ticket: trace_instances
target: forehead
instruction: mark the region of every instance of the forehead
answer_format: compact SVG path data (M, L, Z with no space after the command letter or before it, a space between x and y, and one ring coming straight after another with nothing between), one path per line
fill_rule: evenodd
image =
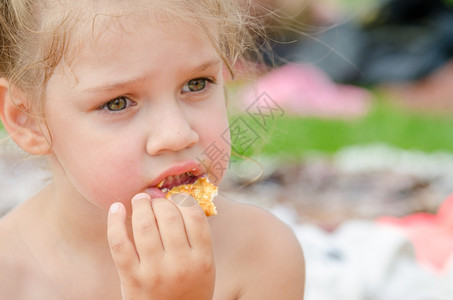
M142 78L144 74L152 76L169 71L183 73L207 62L220 61L219 54L214 46L215 32L205 30L200 26L175 17L161 11L150 10L146 13L116 16L101 14L96 15L91 24L87 23L80 28L70 57L58 65L52 77L66 77L81 88L89 86L95 81L102 86L103 82L120 81L129 81L134 78Z
M183 0L86 0L72 1L74 0L48 0L42 9L42 20L45 24L49 19L51 26L54 21L64 24L67 23L77 31L81 28L89 29L93 33L103 31L102 26L108 23L121 23L125 18L130 22L134 20L138 23L148 20L152 22L155 21L163 21L176 19L193 24L197 23L199 24L203 23L204 27L211 28L215 27L217 13L213 10L218 5L213 5L217 1L197 1L195 2Z
M194 5L188 1L174 0L163 1L159 0L137 0L132 2L125 0L80 0L76 1L64 0L49 0L55 4L44 8L43 25L44 31L48 28L56 27L55 32L51 33L48 41L53 40L52 36L60 36L59 39L65 40L64 47L61 52L65 61L70 62L73 57L77 56L79 51L91 43L92 45L104 40L106 36L113 32L119 35L127 34L139 28L152 26L157 27L161 25L161 30L166 30L165 24L178 22L180 26L196 28L197 36L206 35L217 49L219 42L217 25L215 19L209 16L209 7L197 9L201 2Z
M79 42L79 52L76 60L81 61L86 61L94 64L99 61L103 61L103 57L115 56L128 57L132 60L138 59L145 60L149 57L155 57L173 55L189 55L189 52L193 56L198 52L204 54L216 52L213 42L209 37L215 35L211 33L209 34L199 26L176 19L171 19L161 15L159 16L153 15L147 18L127 17L115 18L100 16L94 25L96 28L88 34L82 36ZM144 47L148 50L145 54L141 51Z

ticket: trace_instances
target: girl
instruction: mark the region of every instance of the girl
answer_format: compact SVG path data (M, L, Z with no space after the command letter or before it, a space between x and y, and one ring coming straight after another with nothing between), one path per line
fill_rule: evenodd
M46 157L54 179L39 192L0 220L0 299L302 299L304 287L304 262L302 252L292 232L268 213L256 208L216 197L218 215L207 219L199 206L189 201L166 200L157 185L164 180L169 187L205 176L217 186L228 163L224 155L230 155L224 94L224 70L232 65L247 40L243 10L235 1L127 0L6 0L1 3L0 117L5 128L16 143L27 152ZM219 161L204 154L213 146L224 154Z

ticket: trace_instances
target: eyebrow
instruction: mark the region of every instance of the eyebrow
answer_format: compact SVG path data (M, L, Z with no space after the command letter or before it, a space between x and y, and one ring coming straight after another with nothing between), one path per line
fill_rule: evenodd
M109 83L103 84L99 86L91 87L84 90L86 92L105 92L112 91L124 88L130 85L145 81L147 79L152 76L152 73L148 73L128 80ZM212 69L221 65L222 61L218 59L213 59L196 66L188 68L179 72L184 72L184 76L190 76L191 74L195 74L203 72L207 70Z

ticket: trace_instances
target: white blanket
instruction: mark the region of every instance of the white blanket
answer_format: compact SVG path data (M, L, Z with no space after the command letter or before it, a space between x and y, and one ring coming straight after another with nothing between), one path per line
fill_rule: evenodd
M277 216L288 223L294 230L304 250L306 261L306 300L449 300L453 300L453 257L450 266L444 274L437 274L419 265L416 260L412 245L403 233L394 228L368 221L351 220L344 223L332 233L328 233L313 225L295 223L290 211L282 207L276 207L272 210Z

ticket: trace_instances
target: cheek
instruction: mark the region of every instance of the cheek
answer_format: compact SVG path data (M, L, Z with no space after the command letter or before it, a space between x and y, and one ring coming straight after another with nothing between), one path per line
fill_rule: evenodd
M123 202L127 206L134 192L138 190L143 184L140 180L141 169L138 162L132 158L137 158L136 148L131 145L137 145L137 141L112 138L98 137L88 134L89 130L77 130L61 132L55 131L54 153L59 163L64 178L81 195L96 206L107 209L114 202Z
M94 155L88 159L83 163L84 169L78 169L72 175L71 181L86 198L95 204L101 207L106 208L115 202L122 202L127 205L130 200L133 192L138 190L143 185L140 181L140 169L136 162L125 159L128 153L124 148L124 152L118 151L118 153L105 153L99 156ZM76 168L78 166L71 166Z
M110 152L106 151L97 155L88 153L78 164L69 162L66 169L68 176L76 188L89 200L102 207L108 207L111 203L119 201L125 203L131 198L131 191L137 190L138 180L140 172L136 162L127 160L128 154L127 149L122 149L122 151ZM72 161L77 161L77 157L73 157Z

